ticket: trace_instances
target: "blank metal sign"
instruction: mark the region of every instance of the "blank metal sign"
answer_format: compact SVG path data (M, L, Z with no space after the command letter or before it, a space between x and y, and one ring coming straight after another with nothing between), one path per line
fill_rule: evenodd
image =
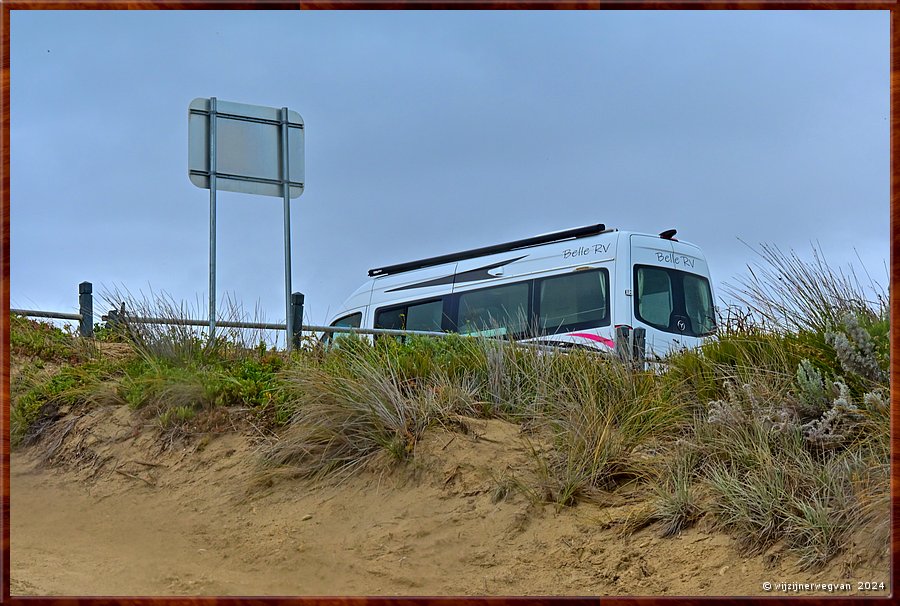
M216 188L220 190L283 197L282 152L282 118L281 109L216 100ZM209 189L210 159L209 129L210 99L197 97L189 105L189 176L192 183L201 188ZM297 112L288 110L288 173L291 199L300 196L304 188L304 131L303 120Z

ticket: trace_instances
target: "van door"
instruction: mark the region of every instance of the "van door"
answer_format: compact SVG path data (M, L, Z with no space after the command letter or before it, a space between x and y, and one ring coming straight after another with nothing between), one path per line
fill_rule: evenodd
M680 317L674 298L675 294L671 273L667 270L676 269L675 255L672 241L657 237L632 234L631 239L631 267L629 273L631 283L632 301L631 315L633 328L643 327L646 331L646 352L649 357L657 356L662 357L674 349L680 349L684 344L680 333L687 329L686 318ZM678 331L678 326L685 326L682 330Z

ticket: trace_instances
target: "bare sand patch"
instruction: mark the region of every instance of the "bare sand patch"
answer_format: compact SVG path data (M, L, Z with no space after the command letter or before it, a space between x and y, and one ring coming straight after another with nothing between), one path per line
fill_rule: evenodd
M606 501L560 509L541 503L515 486L514 478L527 486L536 469L527 438L516 425L497 420L462 419L468 431L432 429L418 445L413 460L398 466L371 469L336 483L314 485L285 473L265 473L257 452L266 437L241 422L221 423L215 432L172 440L125 406L110 406L85 412L71 411L41 443L14 452L11 459L11 592L15 595L789 595L886 595L857 589L857 581L889 581L888 547L867 545L865 533L822 571L800 571L794 555L781 543L754 557L742 555L733 538L714 530L708 517L672 538L661 538L653 525L629 535L621 531L629 516L646 504L640 494L614 494ZM780 592L776 583L851 583L851 591ZM775 591L764 592L763 582L776 584ZM60 444L48 455L55 434Z

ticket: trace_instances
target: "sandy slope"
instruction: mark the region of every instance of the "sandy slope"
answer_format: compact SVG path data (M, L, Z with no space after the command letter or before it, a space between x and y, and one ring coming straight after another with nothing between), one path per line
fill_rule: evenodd
M515 490L500 499L507 478L528 479L535 469L519 427L499 421L466 420L469 433L434 430L417 448L414 461L399 468L368 471L336 485L313 487L303 480L261 474L253 432L229 432L192 438L161 449L158 434L125 408L112 407L62 418L53 434L37 445L13 453L11 471L11 588L13 594L204 595L497 595L573 594L666 595L766 595L761 583L848 582L852 591L791 593L787 595L859 595L857 581L890 581L886 549L873 550L864 539L820 572L800 572L795 557L780 545L757 557L742 557L731 538L711 531L707 520L673 538L662 539L654 526L622 537L622 524L642 504L635 496L611 495L607 504L584 504L558 512ZM60 436L52 461L41 463L38 458L53 450Z

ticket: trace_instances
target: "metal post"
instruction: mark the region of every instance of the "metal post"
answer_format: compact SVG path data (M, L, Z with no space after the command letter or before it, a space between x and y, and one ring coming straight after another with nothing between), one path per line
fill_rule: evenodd
M284 106L281 110L281 133L282 163L283 208L284 216L285 280L286 315L286 348L288 352L292 349L293 333L293 326L291 308L291 258L290 235L290 198L289 165L288 124L288 108Z
M620 360L627 361L631 359L630 330L628 326L617 326L615 333L615 351Z
M215 337L216 303L216 174L217 170L216 149L216 98L211 96L209 111L209 178L210 200L210 238L209 261L210 272L209 281L209 338L211 342Z
M291 302L292 332L290 333L293 347L299 348L302 334L302 326L304 299L304 295L300 292L296 292L291 294Z
M646 329L642 327L634 328L633 335L633 359L636 367L640 369L644 369L644 364L646 352Z
M79 313L81 316L79 323L79 332L82 337L93 337L93 314L92 291L92 284L89 282L83 282L79 284Z

